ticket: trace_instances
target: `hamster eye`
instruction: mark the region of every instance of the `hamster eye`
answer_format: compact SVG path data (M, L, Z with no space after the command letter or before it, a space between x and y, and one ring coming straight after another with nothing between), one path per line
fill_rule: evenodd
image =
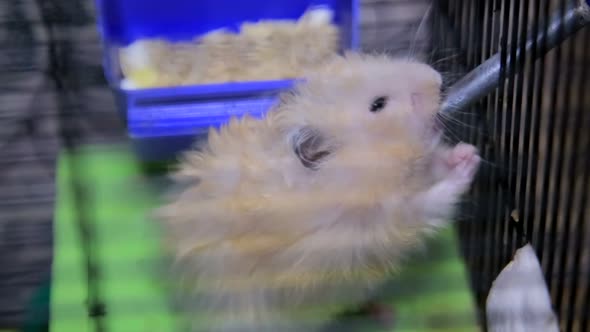
M376 98L372 103L370 107L370 111L374 113L381 111L387 104L388 98L384 96L383 96Z

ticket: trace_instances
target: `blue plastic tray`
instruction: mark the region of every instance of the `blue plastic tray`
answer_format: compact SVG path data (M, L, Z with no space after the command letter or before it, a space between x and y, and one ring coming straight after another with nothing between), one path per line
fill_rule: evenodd
M218 28L237 29L242 22L264 19L297 19L311 6L322 5L331 7L335 12L334 22L339 25L341 33L341 50L356 49L358 42L358 0L165 0L97 0L99 15L99 29L102 36L104 48L104 67L106 76L117 98L119 110L127 125L128 134L134 143L141 159L152 161L173 159L177 154L191 145L195 138L207 132L211 126L217 127L228 121L232 117L247 114L262 116L276 100L277 94L293 85L294 80L283 80L203 85L135 90L124 90L119 87L122 76L118 65L117 48L142 38L165 38L171 41L191 40L196 36Z

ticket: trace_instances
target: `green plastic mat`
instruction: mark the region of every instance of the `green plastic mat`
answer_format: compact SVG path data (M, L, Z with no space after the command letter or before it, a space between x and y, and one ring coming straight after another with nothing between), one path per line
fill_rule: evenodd
M110 146L90 146L75 153L61 155L58 167L58 192L55 221L55 247L51 296L51 332L78 332L95 331L86 305L87 293L84 256L80 246L80 238L72 192L70 162L77 161L78 178L88 193L86 208L90 212L88 216L93 225L96 251L101 270L99 287L106 307L105 326L108 332L182 331L184 325L171 308L169 295L165 287L157 281L158 271L154 264L162 254L157 225L147 215L157 202L156 193L149 179L144 176L130 151ZM395 325L390 331L456 331L481 331L476 322L475 306L468 284L466 272L457 250L454 231L451 227L427 243L427 249L416 253L406 264L401 274L395 277L380 294L394 308ZM366 326L362 331L380 331L376 326Z

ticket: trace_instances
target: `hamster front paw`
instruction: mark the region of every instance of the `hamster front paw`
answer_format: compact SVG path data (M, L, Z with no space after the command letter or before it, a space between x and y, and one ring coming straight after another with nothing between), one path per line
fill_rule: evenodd
M452 176L459 177L464 176L470 181L477 168L479 162L479 158L476 147L472 145L464 143L460 143L451 148L443 148L436 153L433 165L433 172L434 178L438 181L445 180Z
M422 210L427 220L432 223L437 223L446 219L459 199L470 187L481 160L475 147L468 144L461 143L453 148L442 152L435 163L436 181L434 185L427 190L417 195L414 202L418 210Z
M475 146L469 144L463 143L459 143L453 148L452 148L447 156L446 165L451 169L453 169L463 162L463 161L470 160L477 156L477 150Z
M450 152L447 162L451 170L450 177L459 182L466 182L468 186L473 179L481 161L481 159L477 153L477 149L472 145L460 143Z

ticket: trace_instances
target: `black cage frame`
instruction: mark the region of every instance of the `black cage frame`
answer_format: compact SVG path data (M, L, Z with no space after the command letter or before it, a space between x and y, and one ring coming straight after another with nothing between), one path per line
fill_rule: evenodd
M472 70L494 55L500 54L500 83L493 92L470 107L453 113L449 133L450 139L470 142L478 146L485 161L471 194L468 208L459 225L463 251L470 269L472 284L480 310L481 321L485 324L485 300L494 279L510 260L515 251L526 243L532 243L541 262L562 331L589 331L590 295L590 223L589 217L590 167L590 108L586 91L590 86L588 66L590 62L590 30L586 28L576 33L561 25L557 31L561 44L551 50L546 39L534 39L527 49L527 37L546 34L553 15L564 21L570 8L581 5L577 0L484 0L480 1L440 0L434 2L433 29L433 51L435 62L441 63L442 70L455 74ZM454 55L450 61L444 61L449 51ZM456 78L450 77L449 84L453 84Z

